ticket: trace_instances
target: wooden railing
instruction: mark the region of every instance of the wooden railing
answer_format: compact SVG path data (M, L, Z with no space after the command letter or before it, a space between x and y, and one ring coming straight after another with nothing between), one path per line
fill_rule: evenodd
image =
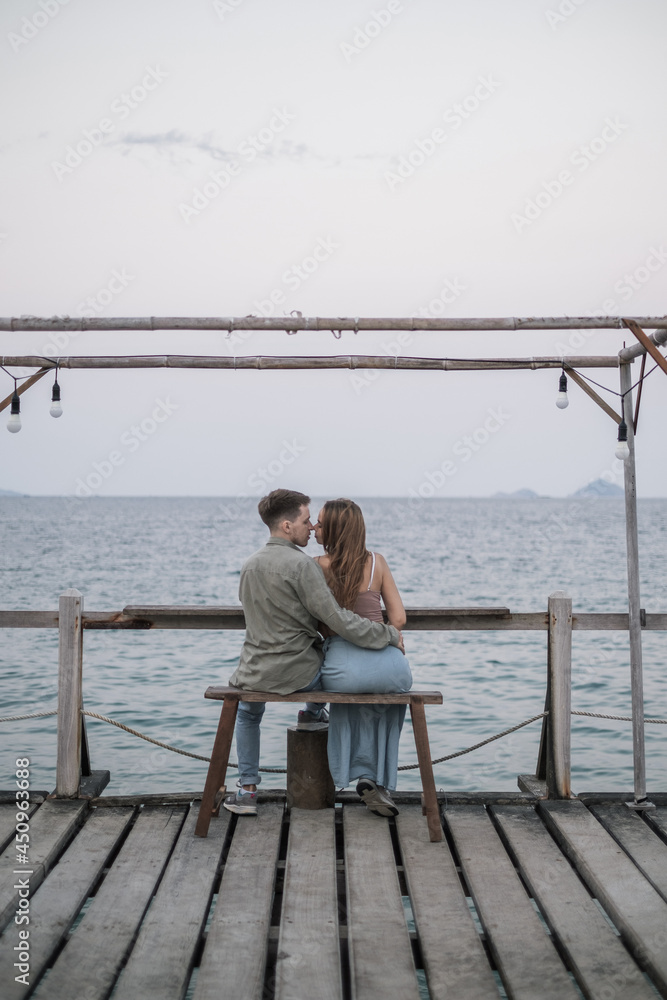
M83 632L89 629L196 629L241 630L246 627L242 608L223 606L128 606L117 612L85 612L82 593L69 589L61 596L58 611L0 610L0 628L59 628L58 740L57 747L56 797L71 798L79 795L82 761L87 762L87 749L82 711ZM630 626L628 613L572 613L571 599L561 591L550 595L547 612L513 613L507 608L406 608L406 631L485 631L489 630L544 631L548 632L547 655L546 716L544 722L535 778L544 788L549 798L570 798L571 630L596 631L627 631ZM641 624L644 631L667 631L667 614L646 614L642 611Z

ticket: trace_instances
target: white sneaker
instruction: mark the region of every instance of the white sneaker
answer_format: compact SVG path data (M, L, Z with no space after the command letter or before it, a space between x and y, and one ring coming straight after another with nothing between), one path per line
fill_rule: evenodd
M399 811L386 789L376 784L372 779L363 778L358 782L356 790L362 801L371 812L384 817L396 816Z

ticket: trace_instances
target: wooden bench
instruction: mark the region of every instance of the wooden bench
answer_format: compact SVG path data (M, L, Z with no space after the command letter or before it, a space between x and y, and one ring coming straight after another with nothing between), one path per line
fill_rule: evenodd
M195 832L196 836L207 837L211 816L218 815L222 797L219 793L224 786L239 701L252 702L295 702L367 704L408 704L410 709L422 783L422 811L427 819L430 841L442 841L442 832L433 773L424 706L428 704L443 704L443 697L440 691L411 691L404 693L349 694L338 692L314 691L300 692L284 695L266 692L250 691L228 686L210 686L204 697L224 701L211 757Z

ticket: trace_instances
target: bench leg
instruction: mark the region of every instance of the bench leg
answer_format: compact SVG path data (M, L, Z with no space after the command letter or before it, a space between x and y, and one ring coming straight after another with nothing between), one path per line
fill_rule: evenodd
M421 701L411 701L410 708L422 784L424 809L426 815L430 842L440 842L443 837L432 767L424 705Z
M238 698L225 698L216 735L194 836L206 837L212 815L218 815L219 809L219 802L216 806L216 795L225 781L238 706Z

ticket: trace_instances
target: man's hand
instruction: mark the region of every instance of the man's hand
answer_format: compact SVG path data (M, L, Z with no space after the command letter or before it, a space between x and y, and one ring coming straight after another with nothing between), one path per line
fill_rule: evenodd
M405 649L403 637L402 633L399 629L399 640L398 647L403 654L405 655Z

